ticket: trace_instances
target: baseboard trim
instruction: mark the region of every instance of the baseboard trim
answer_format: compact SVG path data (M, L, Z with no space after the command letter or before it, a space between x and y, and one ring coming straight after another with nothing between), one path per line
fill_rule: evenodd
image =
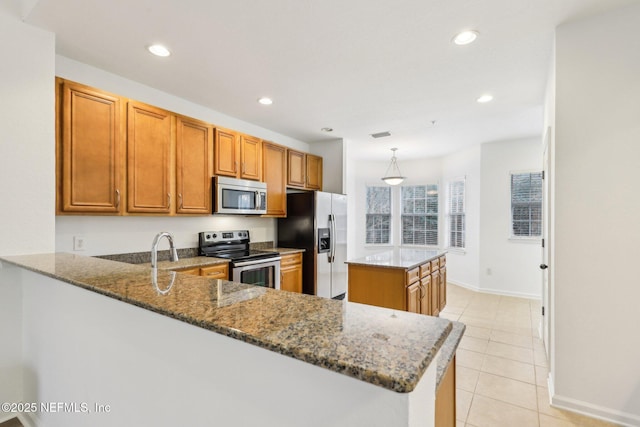
M548 379L550 399L550 404L554 407L609 422L618 424L623 426L632 427L640 425L640 416L625 412L619 411L582 401L558 395L553 392L553 383L550 376Z
M447 283L462 287L476 292L489 294L503 296L508 296L524 298L538 300L542 300L540 295L524 293L516 292L512 292L501 290L480 288L466 283L460 282L453 280L447 279Z

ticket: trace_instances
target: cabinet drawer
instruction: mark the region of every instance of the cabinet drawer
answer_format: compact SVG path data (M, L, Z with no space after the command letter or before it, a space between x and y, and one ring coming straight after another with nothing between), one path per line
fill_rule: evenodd
M446 264L446 256L441 256L439 259L439 264L440 268L444 267Z
M281 262L281 267L285 267L291 265L300 264L302 261L302 254L300 253L296 253L294 254L283 255L282 254L280 264Z
M439 269L439 260L437 259L435 259L431 261L431 271L433 272Z
M228 279L228 268L227 264L222 264L209 267L204 267L200 269L200 275L206 277L216 279Z
M420 277L420 269L417 267L415 268L407 271L406 276L407 281L406 283L407 285L417 281Z
M175 272L179 273L192 275L196 275L196 276L200 275L200 268L196 267L194 268L184 269L182 270L178 270Z
M423 264L419 267L420 271L420 276L421 278L426 276L430 274L431 272L431 264L432 263L428 262L424 264Z

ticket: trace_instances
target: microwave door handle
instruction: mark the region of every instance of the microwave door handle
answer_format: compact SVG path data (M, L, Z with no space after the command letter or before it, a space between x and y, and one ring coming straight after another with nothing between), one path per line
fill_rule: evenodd
M259 191L255 191L255 210L259 210L260 208L260 195Z

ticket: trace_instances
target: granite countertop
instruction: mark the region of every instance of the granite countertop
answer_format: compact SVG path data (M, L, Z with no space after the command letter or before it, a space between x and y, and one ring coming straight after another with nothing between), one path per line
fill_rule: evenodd
M398 392L412 391L445 342L452 328L452 322L444 319L353 303L270 289L223 280L180 274L159 269L154 285L153 268L67 253L1 257L1 260L86 289L297 359ZM174 283L168 290L173 277Z
M429 250L425 249L394 248L390 250L347 261L346 264L363 265L377 267L411 269L435 258L445 255L446 251L438 249Z

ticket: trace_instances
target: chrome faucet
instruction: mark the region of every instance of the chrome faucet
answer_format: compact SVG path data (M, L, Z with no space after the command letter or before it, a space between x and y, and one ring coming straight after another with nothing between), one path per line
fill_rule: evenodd
M177 251L174 245L173 236L168 232L159 232L155 237L152 244L151 255L151 267L156 269L157 265L157 250L159 242L162 237L166 237L169 242L170 248L170 260L173 262L178 261Z

